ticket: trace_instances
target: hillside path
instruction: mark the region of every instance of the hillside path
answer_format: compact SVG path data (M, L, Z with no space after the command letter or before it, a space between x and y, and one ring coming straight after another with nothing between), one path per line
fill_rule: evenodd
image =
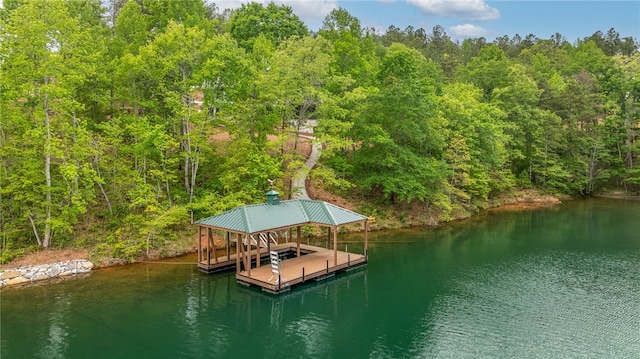
M316 124L316 120L309 120L306 125L301 128L299 137L310 139L312 143L312 150L310 155L305 164L306 169L304 168L299 171L296 175L293 182L294 192L294 197L298 199L310 199L306 190L306 186L305 185L307 176L310 171L316 164L321 154L321 144L314 141L313 130Z

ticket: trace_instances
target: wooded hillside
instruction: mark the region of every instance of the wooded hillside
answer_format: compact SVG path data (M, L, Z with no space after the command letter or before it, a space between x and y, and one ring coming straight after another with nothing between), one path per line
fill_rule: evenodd
M263 202L269 179L277 179L276 189L285 197L292 193L291 179L305 164L297 149L299 129L309 120L317 120L315 139L323 144L321 162L311 174L315 181L334 193L354 195L371 203L420 204L436 210L445 221L458 210L476 211L485 207L492 196L516 188L536 188L569 195L589 195L605 188L637 189L640 184L640 54L636 39L620 36L614 29L589 35L571 44L560 33L547 40L534 35L453 41L439 25L431 30L391 27L381 34L361 27L358 20L343 9L333 10L318 33L311 33L288 6L250 4L230 12L203 1L111 0L104 9L99 0L4 1L0 16L0 230L3 262L28 247L85 246L118 258L137 258L149 246L160 246L182 236L190 221L244 204Z

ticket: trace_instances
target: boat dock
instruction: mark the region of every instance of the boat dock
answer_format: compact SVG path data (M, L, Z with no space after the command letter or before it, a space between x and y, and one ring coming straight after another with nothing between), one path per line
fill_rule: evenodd
M261 264L256 264L257 253L255 247L251 256L251 268L241 263L241 271L236 271L236 279L241 284L251 286L257 286L270 293L278 293L290 290L293 286L310 281L319 281L333 276L336 272L354 269L366 264L366 258L363 254L351 253L336 250L337 260L334 264L334 250L304 244L300 244L300 256L296 256L297 246L296 241L271 246L271 252L264 251L260 252ZM224 255L219 257L207 258L198 262L198 269L207 273L212 273L236 268L236 256L234 252L228 256ZM272 252L277 252L279 267L276 271L272 266L270 258Z
M302 199L279 201L277 192L272 190L267 193L267 204L242 206L218 215L199 220L198 261L198 269L206 274L235 268L238 283L251 286L257 286L268 292L277 293L288 291L293 286L313 280L317 281L333 276L336 272L356 268L367 263L368 222L370 218L335 205L320 201ZM345 225L363 226L364 232L363 253L351 253L338 250L337 234L340 226ZM327 248L301 244L301 229L302 225L312 225L327 228ZM218 244L214 245L214 230L217 234ZM221 239L224 243L224 248L220 248ZM285 238L283 243L279 243L279 238ZM297 232L294 241L294 228Z

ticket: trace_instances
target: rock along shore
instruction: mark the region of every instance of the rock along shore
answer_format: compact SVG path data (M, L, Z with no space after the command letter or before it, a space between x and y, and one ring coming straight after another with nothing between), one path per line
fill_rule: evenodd
M7 286L15 285L69 276L91 272L94 265L93 263L83 259L79 259L31 266L24 266L0 271L0 288Z

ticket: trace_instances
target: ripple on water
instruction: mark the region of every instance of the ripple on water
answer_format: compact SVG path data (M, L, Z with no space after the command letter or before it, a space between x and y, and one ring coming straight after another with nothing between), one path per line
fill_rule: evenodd
M416 346L416 352L426 357L521 357L524 352L529 357L586 357L591 358L640 357L640 259L637 254L595 255L578 253L547 252L496 265L476 267L462 273L453 283L450 294L440 297L430 313L424 318L425 336Z

